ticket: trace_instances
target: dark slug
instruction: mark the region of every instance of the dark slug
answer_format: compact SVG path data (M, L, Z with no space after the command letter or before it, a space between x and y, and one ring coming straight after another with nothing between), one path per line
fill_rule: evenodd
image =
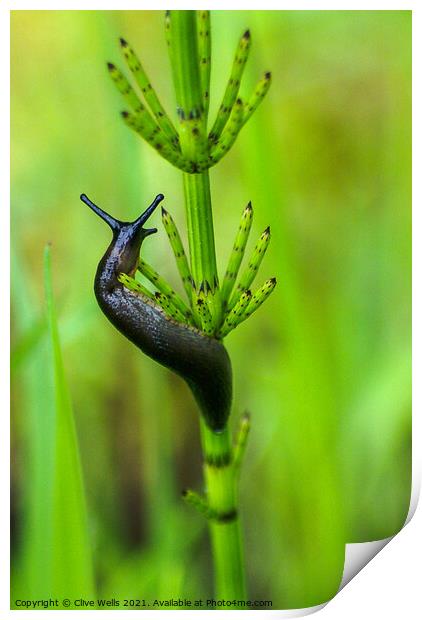
M132 223L116 220L90 201L84 193L80 198L86 204L109 225L113 233L113 238L97 269L94 286L95 295L102 311L116 328L147 355L159 363L175 372L187 382L193 393L207 425L215 432L221 431L225 427L230 411L232 396L232 375L230 359L222 343L215 339L207 336L195 328L179 323L168 317L158 305L140 293L136 293L124 287L117 279L120 272L133 276L137 269L141 244L145 238L157 230L142 227L165 196L159 194L148 208Z

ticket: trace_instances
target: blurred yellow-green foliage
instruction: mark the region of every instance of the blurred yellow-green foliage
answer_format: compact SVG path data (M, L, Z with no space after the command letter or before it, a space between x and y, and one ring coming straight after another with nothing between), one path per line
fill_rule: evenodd
M261 272L261 279L277 275L278 287L268 302L226 340L235 373L234 423L245 408L252 413L252 431L240 488L250 597L273 600L273 608L313 606L336 592L342 575L345 543L379 539L396 533L406 518L410 494L411 96L411 13L404 11L219 11L212 14L213 53L211 119L220 101L238 36L249 26L254 45L246 71L246 94L264 70L272 70L273 84L264 103L240 136L233 150L211 173L216 240L220 274L224 269L241 212L248 199L255 208L254 234L271 224L272 242ZM13 479L13 596L43 596L43 557L36 553L30 515L35 472L43 472L42 449L49 433L45 405L49 374L39 355L45 335L42 284L42 250L47 241L52 243L54 285L65 366L73 400L89 514L89 527L98 594L120 598L211 597L211 567L205 523L179 500L183 487L201 488L201 462L196 408L187 387L177 378L142 355L110 326L96 304L91 286L98 261L109 241L109 232L78 199L82 191L121 220L135 217L159 191L165 194L165 205L185 233L181 175L124 126L118 115L122 103L107 75L105 61L121 62L117 37L125 36L137 50L166 108L174 115L174 100L160 11L16 11L12 13L12 143ZM157 214L158 234L143 245L148 260L177 286L175 263Z

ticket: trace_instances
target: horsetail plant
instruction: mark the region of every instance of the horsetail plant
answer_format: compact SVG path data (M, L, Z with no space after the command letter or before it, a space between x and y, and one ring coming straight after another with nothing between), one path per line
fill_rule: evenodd
M205 496L190 490L183 492L184 500L209 521L214 566L216 597L243 600L246 596L242 543L238 512L238 480L250 427L249 415L242 418L234 445L227 425L231 401L231 361L220 341L254 313L274 290L276 281L273 277L254 292L251 288L270 241L269 227L262 233L243 272L241 267L252 225L253 211L250 202L244 209L221 287L218 278L212 214L209 169L220 161L233 146L241 130L265 97L271 82L271 73L265 73L249 97L239 96L244 72L251 46L251 34L247 29L238 42L230 75L216 118L209 130L210 73L211 69L211 32L209 11L168 11L165 15L165 32L171 65L177 105L177 124L173 123L160 102L135 51L124 38L119 42L133 85L115 63L107 63L110 76L129 107L120 113L125 123L171 164L182 171L186 211L189 252L187 256L174 220L167 210L162 209L162 222L171 246L186 297L185 302L167 281L139 256L141 240L155 230L139 228L163 198L160 194L148 209L133 223L119 222L104 212L83 195L82 200L113 228L113 243L101 264L104 269L117 246L124 259L119 262L117 281L124 293L115 292L112 301L107 302L104 274L97 272L96 294L102 308L116 326L147 354L172 369L186 379L194 394L201 410L200 424L204 462ZM127 304L129 298L144 316L129 318L116 312L115 303ZM152 289L138 281L135 276L137 271L152 285ZM153 323L155 332L147 332ZM137 250L137 257L127 258ZM126 297L124 291L136 297ZM165 336L170 340L162 345Z

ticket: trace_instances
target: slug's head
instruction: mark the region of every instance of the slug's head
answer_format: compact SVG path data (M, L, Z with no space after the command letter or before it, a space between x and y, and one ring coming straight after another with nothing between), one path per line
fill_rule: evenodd
M143 226L159 204L165 197L161 194L157 195L151 205L133 222L123 222L118 220L111 216L96 205L84 194L79 197L87 205L100 217L109 225L113 233L113 239L106 255L107 260L113 264L117 274L121 272L131 275L136 271L138 264L140 248L143 240L150 235L158 231L156 228L144 228Z

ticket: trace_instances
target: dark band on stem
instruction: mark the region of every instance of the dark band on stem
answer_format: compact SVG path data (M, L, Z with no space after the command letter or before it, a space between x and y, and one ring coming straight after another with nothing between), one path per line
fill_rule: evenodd
M226 512L218 513L214 516L212 520L222 524L226 524L232 522L236 520L238 516L238 512L235 508L231 510Z
M208 466L217 469L223 468L229 466L231 462L231 455L229 451L227 453L215 455L213 454L206 454L204 458L204 463Z

